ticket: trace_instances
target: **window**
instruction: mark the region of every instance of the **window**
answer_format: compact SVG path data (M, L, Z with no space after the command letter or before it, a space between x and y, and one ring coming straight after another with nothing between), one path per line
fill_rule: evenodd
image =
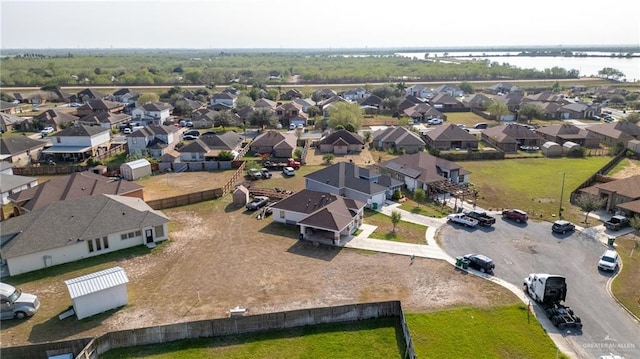
M280 213L280 218L285 218L285 211L281 210Z
M88 248L88 249L90 253L94 251L93 245L93 241L89 240L88 242L87 240Z
M128 234L128 238L133 238L135 237L135 233L133 232L129 232Z
M108 238L109 237L105 236L102 238L103 242L103 247L106 249L110 248L109 247Z
M102 246L101 243L100 238L96 238L95 240L96 250L98 251L102 250Z
M121 240L126 240L128 238L127 234L121 234Z
M164 228L161 224L160 226L157 226L154 228L155 232L155 238L164 237Z
M136 231L135 232L135 236L138 237L142 236L142 234L140 230Z

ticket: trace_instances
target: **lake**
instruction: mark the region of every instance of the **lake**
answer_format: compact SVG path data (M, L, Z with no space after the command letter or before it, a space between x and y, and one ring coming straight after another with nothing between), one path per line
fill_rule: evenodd
M476 56L475 59L486 59L491 62L508 63L519 68L532 68L540 71L556 67L563 68L567 70L577 69L581 76L597 76L598 72L606 67L613 68L620 71L625 74L626 81L631 82L635 82L640 81L640 58L636 57L632 58L602 57L541 57L537 56L533 57L523 56L485 56L488 52L482 53L448 53L449 56L461 55L461 59L469 60L469 55ZM420 59L424 59L425 53L398 53L397 55ZM434 59L442 57L443 53L431 54L430 52L428 59ZM507 55L507 53L503 52L499 55Z

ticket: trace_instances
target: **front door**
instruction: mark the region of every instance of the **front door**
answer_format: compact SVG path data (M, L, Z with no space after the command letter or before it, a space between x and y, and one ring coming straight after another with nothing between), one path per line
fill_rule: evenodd
M152 229L148 229L144 231L146 232L145 233L146 243L152 243L154 242L153 238Z

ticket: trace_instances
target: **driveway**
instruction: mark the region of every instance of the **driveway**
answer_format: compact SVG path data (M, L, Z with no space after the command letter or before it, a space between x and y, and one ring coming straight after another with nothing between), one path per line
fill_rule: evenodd
M564 235L551 234L551 223L530 221L524 225L502 219L497 215L497 222L493 227L487 228L468 229L444 224L439 232L442 247L446 253L454 257L474 252L484 254L492 258L496 265L495 276L521 287L523 279L530 273L542 273L559 274L567 277L568 289L566 304L573 308L584 324L581 333L570 330L560 331L550 325L544 325L551 328L550 334L561 334L578 355L583 358L594 358L604 354L613 353L629 358L640 358L640 324L610 296L607 288L613 274L598 271L597 266L598 257L607 249L600 241L577 232ZM547 321L546 317L542 316L540 321Z

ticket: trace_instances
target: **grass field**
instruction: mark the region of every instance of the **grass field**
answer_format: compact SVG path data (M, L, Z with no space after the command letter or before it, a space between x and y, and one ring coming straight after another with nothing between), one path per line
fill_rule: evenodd
M619 254L623 264L622 269L611 285L611 289L615 297L628 309L640 318L640 238L631 234L627 236L616 238L616 249Z
M428 227L420 225L403 221L402 221L396 225L395 232L393 232L393 225L390 218L386 215L369 210L365 210L365 216L364 223L379 226L370 236L372 238L389 240L417 244L426 244L425 233Z
M288 330L228 337L182 341L136 348L124 348L110 351L100 357L108 359L135 358L151 358L155 359L176 358L196 359L213 357L222 358L402 358L404 347L398 322L393 319L377 319L362 322L301 327ZM407 313L406 318L418 358L546 358L567 358L558 352L555 346L534 317L528 317L526 306L519 304L483 309L465 307L428 313Z
M610 157L588 157L579 159L567 158L534 158L493 161L461 162L463 168L471 172L471 180L478 192L478 206L485 208L509 208L514 207L527 211L532 218L547 220L553 219L558 213L561 194L565 218L578 223L584 221L584 214L577 208L569 204L569 194L611 159ZM564 175L564 191L562 191L563 173Z
M518 358L567 358L563 354L559 354L554 344L534 317L529 317L526 306L519 304L490 309L460 308L427 314L419 313L412 313L406 314L407 323L411 332L416 353L418 358L499 358L503 359Z

